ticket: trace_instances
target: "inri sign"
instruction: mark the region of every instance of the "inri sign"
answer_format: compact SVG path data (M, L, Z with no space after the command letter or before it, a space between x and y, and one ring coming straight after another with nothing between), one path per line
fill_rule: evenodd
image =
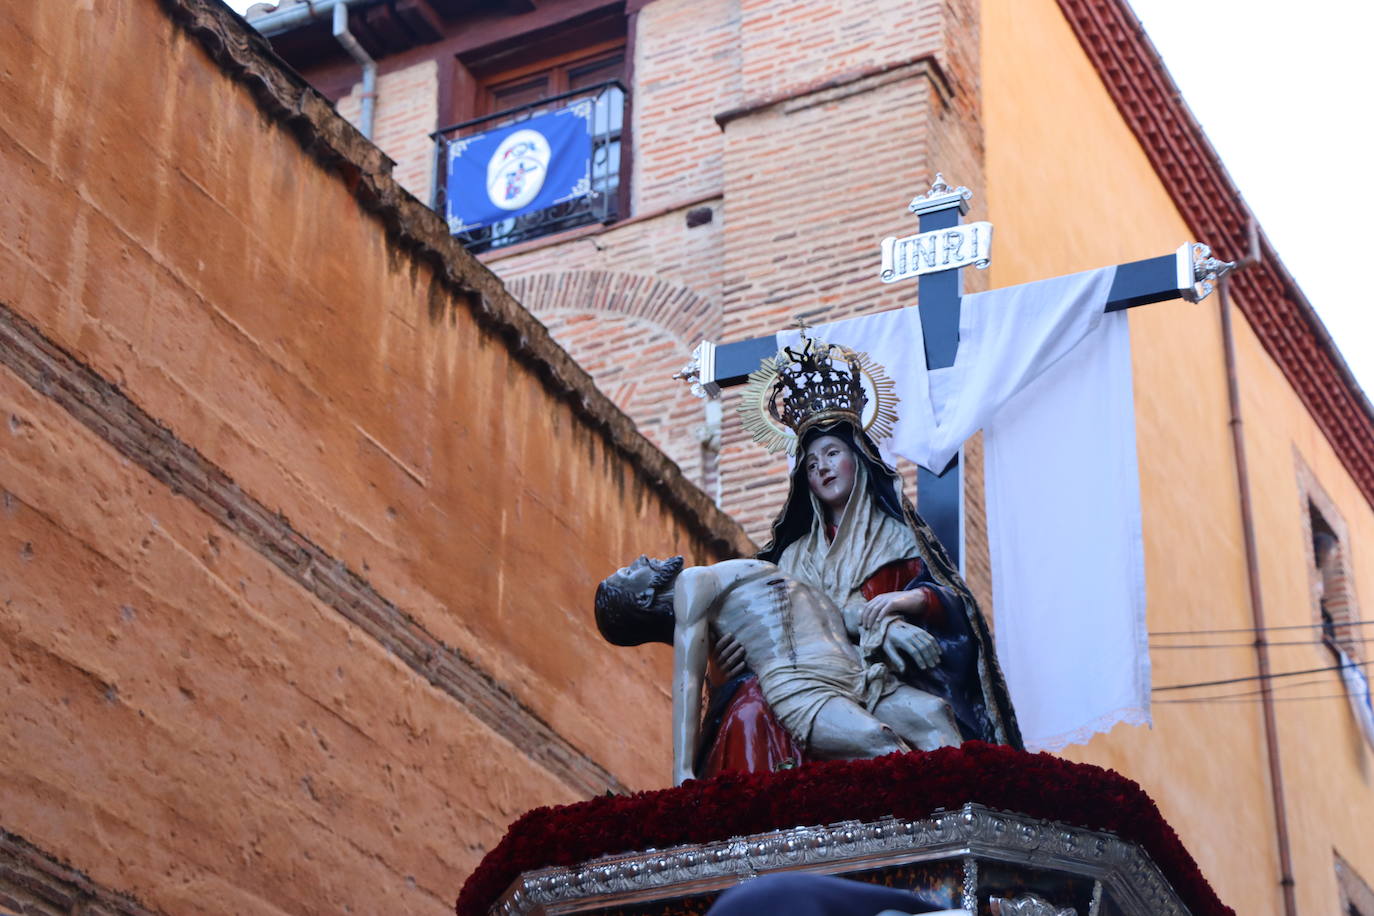
M984 221L971 223L900 238L888 237L881 242L882 260L880 278L885 284L921 275L968 266L985 268L989 265L993 224Z

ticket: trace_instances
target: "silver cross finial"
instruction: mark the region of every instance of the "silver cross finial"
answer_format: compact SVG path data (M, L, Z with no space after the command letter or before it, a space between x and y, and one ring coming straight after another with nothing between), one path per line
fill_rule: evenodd
M963 213L968 209L965 202L972 198L972 191L965 186L953 187L949 186L944 179L942 173L937 172L929 190L925 193L916 196L911 202L908 208L911 212L919 214L936 208L936 201L941 206L951 206L953 201L958 201Z

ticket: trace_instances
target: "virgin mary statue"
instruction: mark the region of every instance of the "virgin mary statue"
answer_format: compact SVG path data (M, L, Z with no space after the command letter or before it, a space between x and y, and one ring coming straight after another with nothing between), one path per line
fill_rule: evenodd
M843 612L849 632L858 634L859 650L866 663L887 664L907 683L948 701L963 738L1023 747L985 617L940 543L903 494L900 476L884 461L861 424L865 397L857 381L858 363L850 362L847 381L844 368L801 371L789 378L784 368L767 399L776 419L796 430L796 457L787 498L772 526L772 539L757 558L778 564L784 571L825 591ZM703 743L698 769L700 776L722 771L772 769L801 757L771 715L747 672L726 683L713 697L705 734L715 734ZM928 633L924 652L907 660L881 651L888 625L903 618ZM829 351L826 344L814 342L818 352ZM773 393L781 404L773 409Z

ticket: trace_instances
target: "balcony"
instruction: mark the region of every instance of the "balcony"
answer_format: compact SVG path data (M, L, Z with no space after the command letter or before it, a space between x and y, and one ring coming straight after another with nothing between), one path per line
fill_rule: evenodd
M626 211L620 179L624 152L621 139L629 93L619 80L611 80L447 127L430 134L435 144L432 207L448 220L455 237L474 254L584 225L611 222ZM532 128L555 124L560 117L575 125L566 148L548 142L540 132L533 144L523 142L511 128L529 122ZM542 189L545 182L569 177L556 190ZM541 207L540 200L556 197L553 204ZM525 197L532 197L529 203L519 206Z

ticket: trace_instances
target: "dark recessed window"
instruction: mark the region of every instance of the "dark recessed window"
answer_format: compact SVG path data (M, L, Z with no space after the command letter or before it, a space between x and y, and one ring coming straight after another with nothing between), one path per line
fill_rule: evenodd
M1359 642L1353 596L1347 574L1346 550L1334 528L1317 508L1310 501L1308 505L1318 588L1318 604L1323 640L1334 649L1339 648L1355 659L1362 654L1355 650Z

